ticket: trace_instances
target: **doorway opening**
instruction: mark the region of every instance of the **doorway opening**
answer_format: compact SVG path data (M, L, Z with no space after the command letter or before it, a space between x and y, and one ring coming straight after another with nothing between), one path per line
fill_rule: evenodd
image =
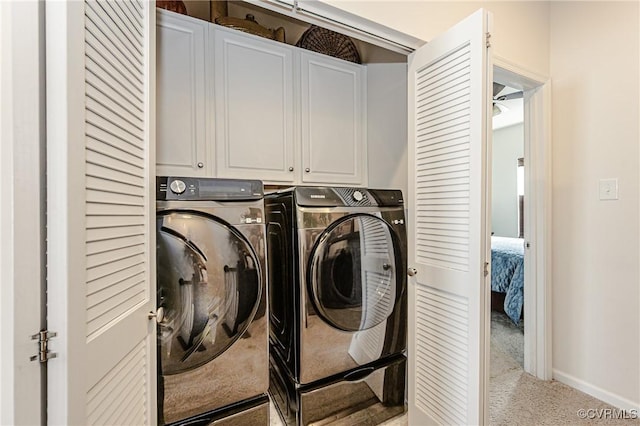
M494 292L487 304L487 329L490 323L490 356L487 361L489 386L487 398L498 398L509 371L524 371L546 381L551 378L550 255L550 168L550 87L545 78L531 74L496 57L494 61L494 89L501 89L494 96L494 102L499 104L500 113L494 116L492 181L492 288L499 285L493 283L493 278L500 276L499 269L506 256L498 251L501 244L521 256L510 264L512 275L509 284L516 286L506 298L496 300ZM486 404L493 410L493 404ZM511 113L519 117L510 117Z
M497 374L513 367L524 368L524 322L522 316L522 308L524 304L524 213L526 198L524 191L524 124L523 91L518 89L494 82L493 87L493 103L492 184L491 283L491 380L495 378Z

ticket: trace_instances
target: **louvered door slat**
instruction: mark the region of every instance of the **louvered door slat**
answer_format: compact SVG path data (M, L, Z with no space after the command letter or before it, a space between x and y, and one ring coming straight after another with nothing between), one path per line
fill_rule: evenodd
M85 41L92 55L90 57L96 61L102 60L107 68L107 64L125 79L124 84L136 86L136 83L141 83L134 65L129 62L119 49L105 41L106 36L90 21L88 21L87 31L85 35ZM140 94L145 93L137 88L131 87L130 90L138 89Z
M145 376L143 372L146 368L144 360L145 342L140 342L129 354L94 386L88 392L88 407L87 423L92 425L139 424L145 424L149 414L139 410L135 415L129 414L126 422L119 421L119 417L122 412L118 408L111 405L115 397L122 396L125 401L136 401L134 389L145 387ZM144 398L143 395L137 395L137 398ZM142 405L139 400L138 405ZM109 400L109 404L104 403Z
M119 139L135 147L139 147L142 145L139 136L139 132L135 130L132 132L127 131L125 127L127 123L121 123L115 124L106 117L101 116L91 109L87 109L86 118L88 124L113 135Z
M114 273L139 264L144 263L144 254L137 254L132 256L128 256L120 259L114 258L108 263L104 263L101 265L87 268L87 281L90 282L97 279L107 277Z
M101 304L107 298L111 299L127 291L135 288L139 282L144 281L144 276L140 275L136 277L116 283L118 284L110 286L99 292L95 292L87 297L87 306L89 310Z
M137 78L142 73L143 63L141 51L132 45L126 34L117 25L117 18L110 7L104 7L104 2L92 0L87 1L86 15L87 19L86 28L96 37L108 40L107 47L112 48L117 51L122 60L122 65L130 68L133 74Z
M431 80L427 80L428 84L423 87L425 88L419 88L418 97L418 102L432 102L436 100L447 98L455 93L465 94L467 93L466 89L469 78L469 63L468 58L463 58L466 60L456 65L459 69L449 75Z
M468 351L467 343L468 335L466 328L462 331L451 326L451 315L461 318L466 327L467 318L465 314L466 307L461 299L456 300L450 295L432 290L427 290L418 292L417 309L430 310L426 303L430 296L441 299L450 300L461 307L450 312L445 311L439 313L439 321L435 323L426 319L418 325L421 329L419 344L425 347L434 347L438 348L443 357L452 361L456 360L451 370L466 378L467 374L466 367L466 358ZM417 389L418 394L415 398L422 399L427 406L434 411L436 406L429 399L426 394L436 394L441 395L438 403L449 407L451 409L442 413L444 422L451 424L451 420L460 420L457 415L452 417L453 413L460 412L460 408L466 407L468 396L463 386L454 387L449 383L438 382L439 366L430 361L429 357L420 352L417 356L421 367L420 379L424 381L422 386ZM446 389L450 390L448 396ZM458 336L456 339L451 336Z
M87 96L94 101L100 104L101 106L124 120L129 124L140 130L144 131L144 122L139 115L140 111L133 111L125 104L121 103L121 99L119 100L114 98L122 98L121 94L109 88L101 87L97 87L91 84L87 80Z
M130 113L134 115L141 113L139 102L133 101L127 96L123 96L123 93L128 93L128 90L124 87L105 69L91 58L87 57L87 62L91 62L87 67L86 82L97 90L109 95L121 107L125 109Z
M140 23L130 21L127 16L119 5L117 1L98 1L98 3L106 13L111 18L110 22L116 26L121 40L129 47L129 51L142 58L142 52L144 47L143 38L139 24ZM131 50L135 48L135 52Z
M424 88L425 80L437 78L439 74L448 70L454 65L463 62L460 58L465 55L465 52L460 49L455 50L457 51L449 52L444 56L431 62L429 70L416 77L416 88Z
M134 14L130 8L127 2L122 2L114 2L117 7L119 7L122 13L122 16L126 17L125 25L129 28L135 31L138 36L139 36L141 41L143 41L144 34L143 33L144 28L140 26L140 22L138 21L138 17L134 16Z
M135 177L129 174L126 174L100 164L94 164L87 162L86 175L90 177L94 177L135 186L140 187L144 187L144 179L141 177Z
M115 181L111 179L96 177L89 175L87 177L87 187L93 189L101 188L102 190L115 193L126 194L137 196L144 196L144 188L139 186L123 182Z
M466 148L464 138L458 138L448 142L442 143L437 147L423 147L419 150L416 150L417 156L428 152L432 152L432 155L436 156L441 155L459 152L462 151L466 151Z
M144 19L143 2L137 0L133 0L129 2L123 2L131 9L137 14L137 19Z
M144 133L143 124L138 120L131 118L131 116L117 107L109 98L103 95L94 93L92 90L87 91L86 105L86 109L110 122L113 124L118 123L118 127L130 135L128 138L132 137L139 140L143 139Z
M91 268L108 264L114 260L112 259L122 259L137 255L144 255L144 245L140 244L136 245L121 246L116 249L109 251L95 254L87 255L87 268Z
M108 215L114 217L122 215L139 215L145 213L145 206L136 205L110 204L102 204L95 203L87 205L87 212L86 212L88 216L95 215Z
M87 256L99 254L122 248L139 245L144 245L144 240L143 236L133 236L131 237L122 238L115 240L111 240L95 241L87 245L87 249L86 250Z
M144 274L144 262L140 262L120 271L113 272L109 275L87 282L87 295L89 295L102 291L125 281L139 282L137 278L140 274Z
M88 72L96 74L111 86L114 91L127 93L134 101L143 102L143 93L138 91L138 87L133 87L129 84L130 80L128 72L118 66L117 61L106 52L101 49L94 36L87 35L86 54L86 66L90 71Z
M87 338L90 339L96 336L103 329L108 326L113 322L118 320L118 317L145 301L145 290L142 281L108 299L104 299L93 306L87 306L88 319L87 324Z
M97 139L87 134L87 149L111 158L111 165L115 167L118 165L125 167L131 170L135 170L139 165L141 158L134 156L110 143Z
M140 167L121 161L115 156L111 156L100 151L92 149L87 149L87 163L98 165L132 176L134 178L144 178L144 170Z
M416 122L417 126L420 126L442 118L448 116L452 112L470 111L468 109L469 92L465 90L459 91L459 96L443 99L439 106L441 110L419 111L416 116ZM425 102L419 102L421 105L427 102L433 101L434 97L426 93L422 99Z
M87 136L99 141L119 150L123 153L137 158L138 159L144 159L144 152L138 144L133 144L129 141L118 137L115 135L95 126L91 125L87 127Z

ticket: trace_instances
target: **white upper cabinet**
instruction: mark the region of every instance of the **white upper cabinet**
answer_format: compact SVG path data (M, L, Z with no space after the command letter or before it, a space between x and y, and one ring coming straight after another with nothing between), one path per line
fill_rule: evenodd
M215 27L215 57L216 152L218 176L232 178L258 178L266 181L293 183L296 169L294 153L293 49L289 46L234 31Z
M296 47L233 30L191 17L158 9L157 22L157 175L164 175L259 179L271 184L317 184L367 186L366 119L366 67L308 51Z
M313 53L301 52L301 133L303 168L302 181L306 183L325 183L366 185L365 167L366 163L366 148L364 142L365 123L364 110L365 74L363 66Z
M207 64L208 36L208 22L157 9L157 67L156 136L157 142L156 155L157 175L192 176L212 176L214 172L209 156L212 143L208 143L208 120L212 114L207 101L208 82L206 76L212 71Z

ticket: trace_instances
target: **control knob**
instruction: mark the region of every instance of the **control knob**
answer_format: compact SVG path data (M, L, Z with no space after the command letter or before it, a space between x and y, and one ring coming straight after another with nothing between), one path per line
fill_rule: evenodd
M360 191L357 190L353 192L352 197L356 202L361 202L364 197L363 193Z
M171 191L176 194L182 194L186 189L186 184L181 180L175 180L171 182L170 187Z

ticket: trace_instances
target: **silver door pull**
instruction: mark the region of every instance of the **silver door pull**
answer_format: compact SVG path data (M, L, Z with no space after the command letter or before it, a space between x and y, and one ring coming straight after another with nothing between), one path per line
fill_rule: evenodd
M408 268L408 270L407 272L409 276L413 276L417 275L418 271L416 268Z
M153 312L149 312L148 315L149 320L155 319L155 321L159 324L163 321L165 313L164 314L164 309L163 307L159 307L155 313Z

